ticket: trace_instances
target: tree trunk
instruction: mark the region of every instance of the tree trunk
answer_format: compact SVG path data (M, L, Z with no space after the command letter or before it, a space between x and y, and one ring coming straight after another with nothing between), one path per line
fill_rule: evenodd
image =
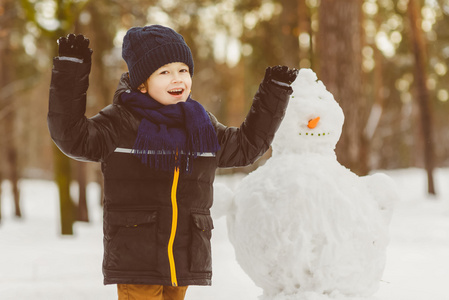
M77 169L77 179L78 183L79 197L77 211L77 221L88 222L89 222L87 202L87 195L86 197L87 188L86 190L87 182L86 176L87 170L86 166L87 167L85 162L78 162L76 163Z
M19 175L18 156L18 150L15 143L15 138L16 132L14 123L15 119L15 111L13 110L10 115L6 118L8 135L9 135L10 139L9 143L7 145L7 157L9 168L8 176L11 182L12 190L14 205L14 213L16 217L21 218L22 214L20 206L20 193L18 183L19 179Z
M282 63L290 67L299 67L299 42L298 38L299 34L298 13L298 1L285 0L281 0L282 10L280 21L281 29L281 40L282 48L289 51L284 51L284 55Z
M307 5L305 0L298 0L298 21L299 33L298 38L301 33L307 33L310 39L308 48L300 47L299 51L299 55L300 65L302 68L301 62L309 60L309 68L314 68L313 59L313 32L311 28L311 14L310 9Z
M4 136L3 128L4 128L1 124L1 116L0 119L0 222L1 224L2 213L1 209L2 205L2 194L3 172L3 158L4 156L2 150L2 145L4 144L3 140ZM0 87L3 87L5 83L4 75L5 69L6 71L4 64L4 55L3 53L8 44L5 37L1 38L0 39ZM0 116L5 106L0 96Z
M1 226L2 218L2 188L3 178L2 171L0 168L0 224Z
M319 31L317 36L319 64L319 77L338 101L345 114L345 122L340 140L337 146L336 151L339 162L358 174L366 173L367 155L363 155L361 151L366 107L365 100L362 93L362 70L361 66L362 34L361 30L362 14L362 1L358 0L337 1L333 0L322 0L319 9Z
M427 80L427 72L426 45L421 26L420 9L415 0L409 0L408 7L408 13L410 21L411 29L410 33L412 42L415 61L415 80L416 96L419 108L421 120L421 131L424 147L424 163L427 174L428 188L428 194L436 194L433 177L434 161L433 121L430 97L426 84Z
M73 202L70 193L71 170L70 159L65 155L53 144L54 166L54 179L58 187L60 203L60 214L61 234L66 235L73 235L73 226L75 219L75 211Z
M373 45L375 65L373 72L373 91L374 102L370 109L370 113L367 119L366 125L364 131L364 138L367 142L371 141L374 136L375 132L379 125L380 120L384 110L385 103L383 73L383 56L380 50L374 45ZM366 143L367 148L371 143ZM380 25L380 22L377 23Z
M3 146L5 150L5 154L7 170L5 177L9 179L12 185L14 206L15 210L15 216L20 218L22 215L20 207L20 200L18 184L19 177L18 156L16 144L16 127L15 125L16 107L11 108L13 109L7 111L3 119L4 124L1 124L5 129L3 133ZM0 87L3 87L11 83L14 79L13 54L9 46L10 44L10 31L7 29L12 27L14 19L10 17L7 17L3 20L2 25L5 33L0 40ZM3 99L0 98L0 109L10 105L15 102L15 94ZM13 1L5 1L3 4L3 9L8 12L14 10L14 5Z
M224 107L226 124L230 126L240 126L246 115L246 110L247 106L245 96L245 75L244 58L242 58L234 68L230 68L226 65L222 65L222 72L227 72L229 78L233 78L235 83L236 84L228 84L228 89L227 98L224 103Z
M97 107L102 108L112 103L113 91L108 79L107 69L103 60L105 54L110 51L113 46L113 34L110 29L109 21L104 16L104 11L107 10L107 6L110 5L109 1L92 1L86 8L91 15L91 26L92 33L91 42L94 47L94 54L92 57L92 65L96 72L92 72L94 76L92 81L96 81L96 86L95 88L97 100ZM119 81L117 79L114 84Z

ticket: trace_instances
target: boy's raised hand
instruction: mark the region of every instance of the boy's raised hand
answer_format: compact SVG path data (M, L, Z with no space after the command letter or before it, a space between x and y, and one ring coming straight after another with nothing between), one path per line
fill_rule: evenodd
M294 68L288 68L287 66L283 66L277 65L279 66L269 67L267 68L265 74L264 81L273 81L278 84L281 83L280 85L283 86L289 86L296 79L298 72L298 70Z
M60 57L72 57L82 59L84 63L90 63L91 61L92 49L88 47L90 42L88 38L84 37L84 35L80 34L75 36L75 34L68 34L67 37L60 37L57 42L59 46L58 51Z

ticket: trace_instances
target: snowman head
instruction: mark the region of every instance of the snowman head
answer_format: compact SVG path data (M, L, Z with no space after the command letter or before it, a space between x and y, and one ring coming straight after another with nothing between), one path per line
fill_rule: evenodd
M340 137L344 120L344 115L342 109L336 101L331 93L327 91L323 83L317 80L316 74L311 69L301 69L296 79L292 85L293 91L285 116L275 136L273 143L273 155L280 154L297 153L334 154L335 147Z

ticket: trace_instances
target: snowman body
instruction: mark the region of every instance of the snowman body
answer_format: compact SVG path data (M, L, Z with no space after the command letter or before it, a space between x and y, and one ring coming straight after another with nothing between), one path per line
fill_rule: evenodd
M292 86L294 91L285 116L273 143L273 155L265 164L244 178L236 189L233 203L227 219L230 239L234 247L238 262L255 283L264 290L264 295L269 298L278 295L293 295L303 292L314 292L320 294L340 293L345 295L364 296L373 294L377 289L385 264L385 254L388 241L388 224L391 217L391 205L397 196L390 178L382 174L360 177L338 163L334 150L341 133L344 117L341 108L311 70L302 69Z

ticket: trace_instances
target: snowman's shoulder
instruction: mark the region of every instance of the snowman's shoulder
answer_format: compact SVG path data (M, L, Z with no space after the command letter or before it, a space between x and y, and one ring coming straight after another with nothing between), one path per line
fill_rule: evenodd
M399 193L398 195L397 187L394 181L391 177L384 173L374 173L374 174L366 176L361 177L369 191L378 198L383 198L392 202L396 202L399 198Z
M373 186L380 187L382 186L388 188L394 188L395 185L393 179L389 176L384 173L376 173L369 175L361 177L366 183Z

